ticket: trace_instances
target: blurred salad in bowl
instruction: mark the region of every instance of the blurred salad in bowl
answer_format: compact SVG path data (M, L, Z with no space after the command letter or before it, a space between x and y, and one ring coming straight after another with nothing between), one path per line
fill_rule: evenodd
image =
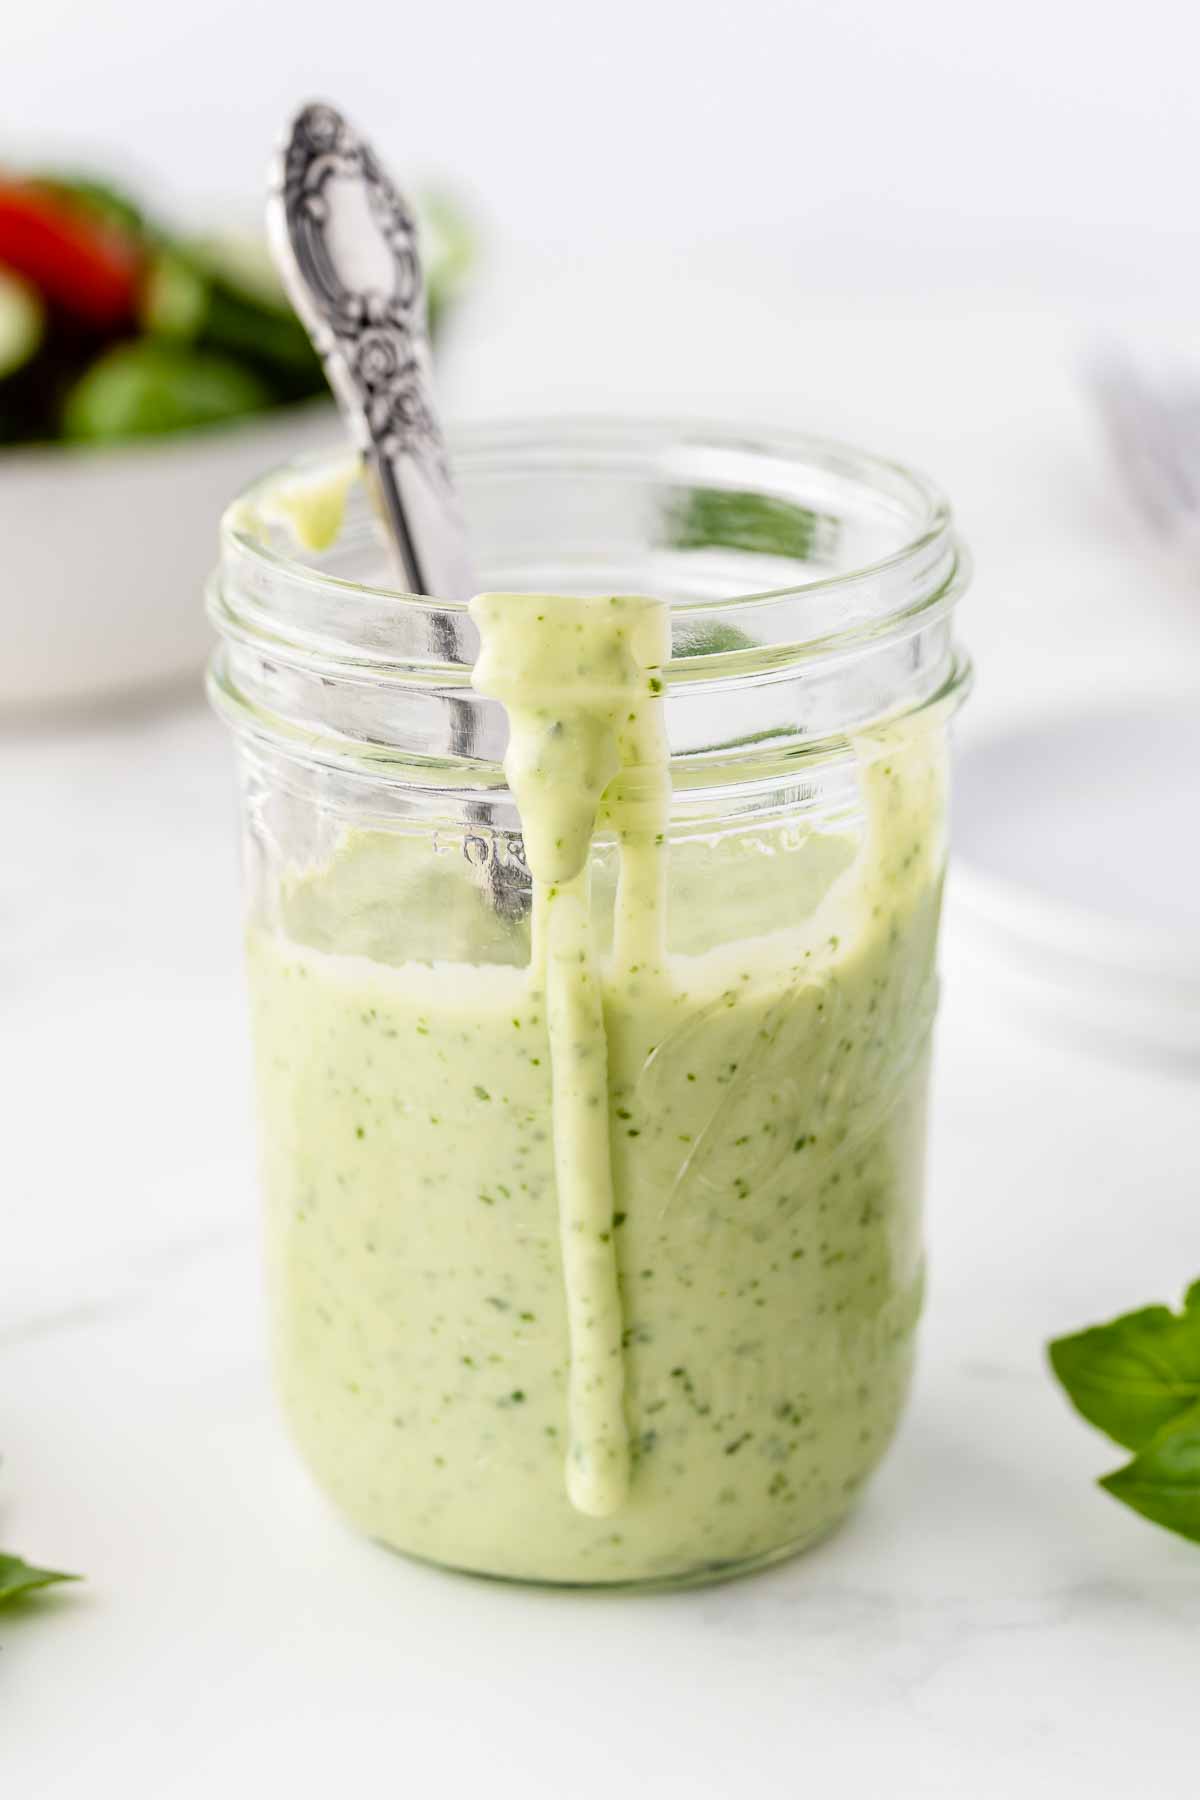
M302 326L292 313L262 242L250 234L193 236L171 231L120 189L89 178L50 174L6 178L0 171L0 445L61 442L105 444L149 438L244 417L326 393L323 373ZM469 274L473 258L473 235L457 204L439 193L418 202L433 334Z
M218 520L225 505L261 472L341 434L319 363L279 286L261 241L242 235L199 237L172 230L129 195L99 181L59 175L7 177L0 170L0 537L5 549L5 579L0 590L0 713L94 702L177 681L193 692L211 640L201 595L216 554ZM454 202L436 196L418 204L432 328L440 326L472 269L473 236Z

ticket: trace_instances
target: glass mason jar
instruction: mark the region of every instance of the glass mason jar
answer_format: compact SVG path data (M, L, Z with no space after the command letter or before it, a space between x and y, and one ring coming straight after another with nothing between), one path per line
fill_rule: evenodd
M517 1579L581 1585L694 1582L758 1565L809 1545L844 1516L893 1435L908 1389L924 1278L921 1223L927 1075L945 839L945 727L969 680L950 622L967 573L945 502L922 479L877 458L805 438L685 425L615 422L508 426L465 434L452 448L476 555L488 588L520 593L649 596L669 603L671 659L660 669L672 798L652 843L665 935L662 966L647 983L619 952L623 841L603 812L589 849L591 949L601 982L612 1206L586 1250L616 1309L610 1382L627 1479L614 1501L583 1503L570 1480L586 1318L555 1178L557 1096L521 823L501 765L508 734L505 708L470 685L480 637L465 606L395 592L366 493L338 455L265 478L228 511L209 604L220 634L210 692L237 737L243 781L250 963L274 1348L290 1431L319 1483L358 1527L392 1547L442 1564Z

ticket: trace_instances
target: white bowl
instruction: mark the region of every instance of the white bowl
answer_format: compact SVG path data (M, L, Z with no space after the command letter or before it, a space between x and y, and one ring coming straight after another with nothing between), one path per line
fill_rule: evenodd
M37 709L98 699L183 679L199 671L213 639L203 608L203 585L216 560L218 523L225 505L259 473L338 434L333 405L318 400L191 432L110 447L41 446L0 451L0 709Z

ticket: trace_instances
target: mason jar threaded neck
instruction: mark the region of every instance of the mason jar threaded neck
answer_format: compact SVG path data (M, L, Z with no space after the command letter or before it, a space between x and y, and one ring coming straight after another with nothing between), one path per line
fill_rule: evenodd
M968 581L969 565L944 498L926 479L890 462L833 442L778 431L685 422L610 420L515 423L467 430L450 440L454 467L485 589L577 594L636 593L662 598L671 609L672 659L662 672L675 785L705 787L776 778L781 765L930 706L952 706L965 689L970 669L953 641L952 612ZM352 484L341 528L327 550L300 549L279 496L345 476L349 453L344 448L268 474L227 510L208 605L221 640L212 662L209 691L234 727L302 760L434 788L500 789L507 729L502 710L470 687L479 637L463 603L406 594L389 585L388 554L362 483Z

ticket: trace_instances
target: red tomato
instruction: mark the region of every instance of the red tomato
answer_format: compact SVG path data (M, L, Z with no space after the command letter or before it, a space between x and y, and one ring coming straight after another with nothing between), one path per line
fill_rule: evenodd
M120 234L43 191L26 186L0 183L0 261L37 288L49 304L99 330L117 329L134 317L140 261L136 248Z

